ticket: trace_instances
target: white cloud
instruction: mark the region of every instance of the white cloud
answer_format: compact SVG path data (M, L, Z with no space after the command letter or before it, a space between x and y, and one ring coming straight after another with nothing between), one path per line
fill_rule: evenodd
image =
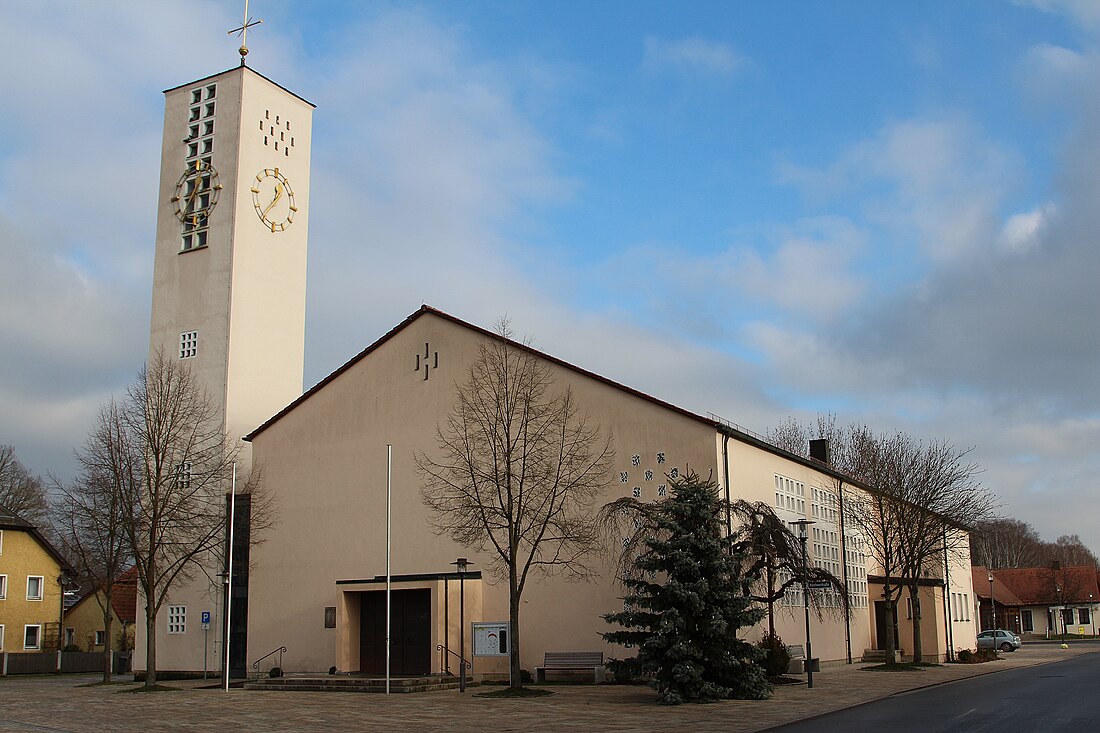
M1056 215L1056 207L1049 203L1029 211L1013 215L1007 219L1001 230L997 240L999 248L1008 253L1024 253L1040 245L1042 233L1052 217Z
M1068 17L1087 30L1100 31L1100 4L1094 0L1014 0L1017 4L1033 6L1047 12L1063 15Z
M741 69L746 62L730 45L696 37L667 40L648 35L644 40L643 67L653 69L668 68L681 72L702 72L724 76L732 75Z
M777 169L778 181L799 186L814 200L829 201L845 196L859 196L867 221L888 231L896 245L910 241L935 262L945 262L978 254L997 227L998 208L1019 175L1017 157L1009 150L985 138L964 118L902 120L885 126L874 135L849 147L832 165L817 170L783 162Z

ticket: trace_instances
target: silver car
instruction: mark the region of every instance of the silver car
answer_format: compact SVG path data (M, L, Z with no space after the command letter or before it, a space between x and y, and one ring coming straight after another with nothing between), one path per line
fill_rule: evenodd
M1006 652L1013 651L1020 648L1022 644L1020 637L1009 630L998 629L983 631L977 637L977 645L978 649L996 649Z

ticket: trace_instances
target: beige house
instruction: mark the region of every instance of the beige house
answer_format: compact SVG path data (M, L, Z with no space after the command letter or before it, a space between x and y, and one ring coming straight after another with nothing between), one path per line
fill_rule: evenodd
M254 659L285 645L284 668L290 672L384 672L386 508L386 445L393 445L392 552L393 600L391 662L394 674L421 674L457 668L445 651L458 652L460 617L467 622L465 657L472 658L474 676L505 674L506 658L472 649L471 640L486 624L507 627L507 585L484 571L491 559L430 531L413 460L417 454L435 452L435 428L447 417L480 341L498 336L426 305L248 436L276 504L280 522L251 553L247 658ZM668 479L689 470L716 480L728 498L767 502L784 520L812 519L809 559L845 581L851 593L851 609L812 619L813 650L824 664L858 659L875 641L867 574L874 571L857 530L846 526L837 492L864 490L821 462L789 454L734 426L690 412L537 351L550 366L557 385L569 387L590 418L613 436L616 462L601 504L627 494L651 501L665 494ZM591 582L569 582L556 576L529 582L522 604L522 666L529 670L541 664L544 651L603 651L607 657L630 656L629 651L606 644L599 634L609 629L600 616L621 607L621 592L605 559L600 576ZM792 592L778 608L777 630L789 645L804 642L802 594ZM948 648L943 617L932 618L925 648L941 658ZM970 592L969 557L951 577L953 592ZM459 557L470 558L470 570L460 579L452 564ZM943 585L929 592L943 601ZM459 609L460 583L466 607Z

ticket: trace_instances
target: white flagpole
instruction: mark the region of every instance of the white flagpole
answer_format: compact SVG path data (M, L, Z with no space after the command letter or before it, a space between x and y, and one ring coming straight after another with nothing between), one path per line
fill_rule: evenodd
M386 520L386 694L390 694L391 647L390 641L391 629L391 518L392 496L392 445L387 443L387 497Z
M236 463L233 462L232 489L230 505L227 575L226 625L225 636L225 682L224 691L228 692L230 681L230 648L231 626L232 590L233 556L235 517L236 471Z

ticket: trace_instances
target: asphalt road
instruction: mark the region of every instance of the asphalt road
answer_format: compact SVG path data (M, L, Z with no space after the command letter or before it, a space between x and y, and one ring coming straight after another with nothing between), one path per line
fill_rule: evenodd
M1056 663L996 673L904 693L850 709L774 729L786 732L843 733L879 729L894 733L951 731L1041 732L1074 731L1100 731L1100 691L1096 688L1100 674L1100 654L1092 653Z

